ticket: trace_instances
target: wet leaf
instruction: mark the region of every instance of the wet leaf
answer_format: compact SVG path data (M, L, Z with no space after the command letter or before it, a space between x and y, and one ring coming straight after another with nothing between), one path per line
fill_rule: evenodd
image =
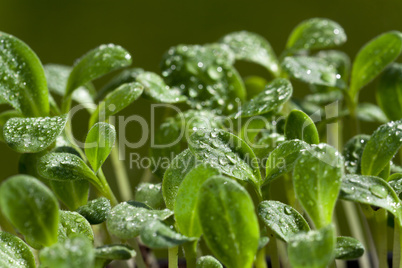
M139 235L142 228L147 225L147 222L151 220L165 220L174 213L168 209L160 210L154 210L145 204L133 201L129 201L127 202L123 202L112 208L108 216L107 221L107 227L110 233L122 239L128 239L133 238Z
M259 229L257 216L255 215L253 202L245 189L233 180L220 176L216 176L207 180L202 186L199 193L198 212L204 238L209 248L212 252L222 263L228 267L251 267L258 247L259 236Z
M353 175L346 175L343 179L340 194L340 198L342 199L383 208L387 210L397 217L401 219L402 215L402 211L400 201L395 193L386 181L378 177L371 176Z
M273 75L278 75L279 71L278 61L276 56L269 42L263 37L257 34L251 32L243 31L238 32L234 32L226 35L221 39L221 42L227 44L234 53L237 60L243 60L248 61L259 64L263 66L269 70Z
M0 33L0 95L4 100L17 110L23 113L27 117L49 116L49 109L48 92L45 74L41 62L35 53L23 42L14 36L1 32Z
M135 192L135 201L137 201L145 204L155 209L160 209L164 207L164 202L162 194L162 183L155 184L142 182L138 185Z
M98 172L101 167L109 155L114 145L116 138L116 131L113 125L106 123L101 122L95 124L89 131L85 143L85 153L91 166L95 173Z
M128 106L142 95L143 91L143 86L138 83L134 82L120 85L120 86L106 95L102 102L100 102L97 108L90 118L90 126L94 125L97 121L108 121L109 117L116 114Z
M359 258L363 255L365 250L363 244L358 240L354 238L350 237L346 237L340 236L342 237L337 237L335 252L335 258L337 259L346 260L350 260Z
M181 94L180 90L176 88L169 88L164 81L160 76L155 73L149 72L143 72L137 76L136 80L144 86L144 96L154 101L164 103L174 103L183 102L187 100L187 98Z
M136 256L136 252L130 247L126 245L112 244L114 245L106 245L99 247L98 246L95 250L95 254L96 258L108 260L127 260L132 258Z
M17 117L22 117L22 114L19 112L15 110L9 110L0 113L0 141L1 141L5 142L4 137L4 133L3 128L7 121L12 118Z
M86 219L82 216L76 212L64 211L60 210L59 215L60 218L58 232L58 243L63 242L68 239L78 235L84 236L89 240L93 242L94 240L94 234L92 229L90 225Z
M358 119L362 121L379 123L383 124L388 122L389 121L384 113L381 109L381 108L376 105L369 103L359 103L356 110L357 116Z
M339 74L336 79L340 79L346 82L348 81L350 73L351 67L351 61L349 55L344 52L336 50L322 50L317 53L316 56L320 58L324 59L337 70L337 74Z
M264 223L267 226L280 238L286 242L290 241L292 237L301 232L306 232L310 231L310 227L304 218L294 209L290 206L282 203L278 201L270 201L262 201L258 208L258 214L260 218Z
M270 153L266 162L266 177L263 184L269 183L281 176L293 170L295 162L302 152L308 148L310 148L308 144L300 140L292 140L288 141L284 141Z
M390 120L397 120L402 119L402 64L398 63L392 63L385 69L380 78L378 85L376 89L376 97L378 105L380 106L382 110Z
M242 106L237 113L231 115L236 119L242 117L249 117L268 113L274 111L278 109L291 97L293 90L292 86L289 80L281 78L279 78L265 86L264 91L260 93L244 104Z
M328 48L332 47L339 46L346 42L347 38L343 28L337 23L331 20L323 18L311 18L313 19L306 20L297 25L290 35L287 42L286 48L293 51L302 50L308 50Z
M196 264L196 268L223 268L222 264L212 256L203 256L199 258L198 257Z
M62 116L52 117L19 118L15 117L8 120L3 129L3 135L6 142L12 149L20 153L33 153L42 151L49 147L56 139L60 135L66 124L67 118L67 114Z
M315 57L303 56L295 56L293 57L287 57L283 60L282 64L282 68L293 78L309 84L312 84L332 87L336 85L337 80L336 76L338 71L323 59Z
M64 181L60 181L50 180L48 182L53 192L59 200L63 202L70 210L74 210L81 206L86 204L88 199L89 191L89 182L84 180Z
M164 249L182 245L182 244L196 240L196 238L190 238L176 232L158 220L154 220L147 223L142 229L140 234L141 240L144 244L150 248L155 249Z
M365 146L370 139L370 135L361 134L355 136L348 141L345 145L343 149L343 155L345 159L345 167L347 172L351 174L360 174L361 172L361 159L363 152Z
M289 241L287 249L290 262L293 268L323 268L328 266L333 260L335 256L334 253L336 241L334 227L330 225L326 227L316 231L310 231L307 233L301 233L296 235Z
M77 211L80 214L91 224L93 225L102 223L102 222L106 221L107 217L108 214L111 209L111 205L109 200L105 197L101 197L90 201L85 205L78 208Z
M200 164L192 169L189 173L187 173L178 190L174 208L174 213L177 226L181 233L189 237L200 237L202 233L201 227L199 221L197 208L198 204L199 191L202 185L206 180L215 175L219 175L219 170L210 166L211 165Z
M336 149L326 144L320 144L311 148L311 149L304 151L301 156L297 159L294 167L293 176L294 188L297 198L315 225L318 230L332 222L332 217L344 173L344 159Z
M221 130L215 129L213 130L198 130L191 135L189 139L189 147L191 151L196 157L199 160L209 164L213 167L216 168L224 174L242 181L248 181L256 187L259 187L262 181L258 166L258 162L253 151L251 149L245 142L236 136L228 132Z
M285 136L287 140L298 139L304 141L309 144L319 144L319 135L316 127L313 121L308 115L301 111L297 110L292 110L289 114L286 121L285 128Z
M362 175L378 175L384 168L392 159L402 144L402 121L397 121L393 122L390 122L379 127L372 135L370 139L367 143L365 147L362 155L361 164L361 171Z
M36 268L34 257L29 247L19 238L9 233L0 231L0 250L1 254L0 263L0 267L5 268Z
M163 178L162 185L162 192L165 203L167 208L174 211L174 206L178 190L181 183L185 177L186 174L195 166L197 161L195 157L191 152L190 149L187 149L181 153L173 159L165 173Z
M77 236L72 238L56 244L50 247L43 249L39 254L41 266L48 268L56 267L59 268L69 268L73 267L78 268L85 268L92 267L94 261L95 255L95 251L93 247L91 242L85 237Z
M354 61L352 70L349 94L354 101L357 102L358 93L360 89L373 80L376 76L382 72L385 67L396 59L400 54L402 50L402 36L400 32L395 31L391 31L378 36L370 41L363 47L359 51Z
M28 236L37 243L42 245L49 246L57 242L57 235L59 216L59 210L57 200L51 191L43 184L33 177L26 175L16 175L3 182L0 188L0 204L2 212L6 217L24 236Z
M74 65L67 82L66 91L66 95L70 95L76 89L81 86L114 70L122 68L130 65L132 61L131 56L125 49L120 46L112 44L102 45L90 51L81 57Z
M318 93L316 93L308 95L305 96L304 100L307 102L319 105L328 104L342 99L343 97L342 92L340 91L335 90L333 91Z

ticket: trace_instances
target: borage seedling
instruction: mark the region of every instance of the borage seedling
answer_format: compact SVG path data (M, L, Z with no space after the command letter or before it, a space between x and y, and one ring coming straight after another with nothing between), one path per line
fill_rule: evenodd
M0 103L8 105L0 115L1 141L20 154L19 174L7 179L0 185L0 267L104 267L110 263L122 266L129 262L116 262L135 258L136 266L142 268L155 264L161 250L168 250L169 267L177 268L179 252L183 250L187 267L267 267L267 255L273 267L345 267L344 260L358 259L361 267L387 267L387 231L394 228L393 267L401 267L402 169L393 159L402 144L401 84L402 76L400 63L392 63L402 51L402 34L393 30L372 40L359 51L352 65L348 56L339 50L328 50L346 43L346 34L340 25L328 19L315 18L300 23L289 37L284 51L278 59L268 41L261 36L245 31L228 34L215 43L203 45L180 45L169 49L163 57L160 75L137 68L124 70L97 92L92 80L131 64L131 55L119 45L103 45L85 54L72 67L50 64L43 66L33 51L16 37L0 32ZM130 180L119 155L118 137L113 116L141 97L155 103L164 103L182 110L176 115L166 115L155 135L156 146L149 148L153 165L141 180ZM73 100L85 107L90 114L86 139L83 144L74 139L71 124ZM268 71L266 77L242 77L235 67L236 61L246 61L260 65ZM380 74L376 97L379 105L358 102L359 91ZM294 99L291 79L307 83L312 92L301 99ZM115 194L103 172L103 166L109 155L119 193ZM344 121L350 122L353 135L342 149L342 135L337 135ZM371 136L360 133L360 124L367 121L381 125ZM157 164L167 158L171 159L169 167ZM156 250L153 255L140 247Z

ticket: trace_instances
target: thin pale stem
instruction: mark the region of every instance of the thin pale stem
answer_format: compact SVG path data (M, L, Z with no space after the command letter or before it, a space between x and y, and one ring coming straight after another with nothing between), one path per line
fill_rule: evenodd
M271 232L269 236L270 240L267 246L268 255L270 256L270 257L272 268L280 268L280 261L278 256L278 252L277 243L275 235Z
M168 248L168 267L171 268L177 268L178 266L178 247Z
M378 257L378 267L384 268L388 267L387 256L387 236L386 232L387 228L387 211L384 209L380 209L375 212L373 217L367 219L374 239L377 257Z
M136 265L136 267L141 268L147 268L147 267L144 261L141 250L136 238L135 238L128 240L129 245L132 246L136 253L135 259ZM169 266L170 268L170 265Z
M392 268L402 268L401 255L401 249L402 235L400 231L401 229L401 225L400 227L401 222L397 219L395 218L394 228L393 255L392 264Z
M125 167L122 161L120 161L119 157L118 144L116 140L116 143L111 153L111 159L115 174L121 199L124 201L127 201L132 199L132 194L131 187L127 172Z
M101 191L102 195L103 195L110 200L112 206L114 206L118 204L118 202L106 179L101 169L99 169L97 176L101 184L101 188L97 190Z
M265 255L265 248L263 248L259 250L256 256L255 265L256 268L268 268Z
M190 242L183 245L184 253L185 253L186 265L187 268L194 268L196 267L197 249L197 241L193 241L195 242Z

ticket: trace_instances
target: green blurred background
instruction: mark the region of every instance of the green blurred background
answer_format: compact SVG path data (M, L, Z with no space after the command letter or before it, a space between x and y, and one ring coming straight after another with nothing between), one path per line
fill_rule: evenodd
M57 63L72 65L74 60L89 50L103 43L113 43L121 45L130 51L133 57L133 65L152 71L159 72L159 62L163 53L171 46L181 43L189 44L214 42L229 31L246 30L261 34L269 40L278 55L286 43L287 37L294 26L302 20L313 17L325 17L335 20L343 26L348 36L348 42L340 49L348 53L352 58L363 44L380 33L391 30L402 30L402 0L316 0L312 1L302 0L284 0L280 1L256 0L243 1L237 0L174 0L168 1L154 0L27 0L0 0L0 30L15 35L30 45L44 63ZM0 180L17 173L18 155L0 143ZM124 114L141 114L149 118L149 103L142 100L134 103ZM256 65L242 64L237 67L242 75L257 74L268 75ZM139 139L141 132L139 126L133 123L127 130L127 137L133 142ZM374 88L371 84L361 95L362 100L374 101ZM136 182L143 171L132 168L130 172L131 179ZM87 118L86 113L81 113L77 121L84 122ZM94 83L99 86L112 76L108 76ZM85 128L78 127L78 132L81 138L85 135ZM148 152L143 148L137 151L144 155ZM297 95L299 88L294 88Z

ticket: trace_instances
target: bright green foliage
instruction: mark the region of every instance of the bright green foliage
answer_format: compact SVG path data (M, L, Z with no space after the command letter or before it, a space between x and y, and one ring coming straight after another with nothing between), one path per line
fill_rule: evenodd
M20 233L30 238L41 245L49 246L57 242L57 235L59 216L59 210L57 200L51 191L43 184L33 177L26 175L16 175L11 177L1 184L0 191L0 203L1 211L14 226L18 229Z
M86 204L88 199L89 193L89 182L85 180L63 181L49 180L48 182L52 190L58 199L64 203L70 210L74 210L81 206Z
M326 268L331 262L334 258L336 240L334 226L330 225L317 231L310 231L306 233L300 233L296 235L289 241L287 249L288 253L289 260L293 268Z
M40 252L40 256L41 266L47 268L51 268L55 267L60 268L85 268L92 267L94 261L95 255L95 251L93 247L91 242L86 237L80 236L75 236L75 237L67 239L52 246L44 249Z
M65 126L67 119L67 114L62 116L52 117L45 117L23 118L15 117L8 120L3 129L3 135L6 142L11 148L20 153L33 153L42 151L52 145L52 144L61 133Z
M352 100L357 101L358 93L360 89L376 77L385 67L396 59L400 54L402 50L402 34L396 31L392 31L383 34L375 38L365 45L358 53L353 63L349 93Z
M247 91L247 99L249 100L264 90L266 85L268 84L267 80L261 77L257 76L249 76L244 79L245 86Z
M397 63L393 63L388 66L384 71L380 77L379 83L377 87L376 96L378 104L390 120L398 120L402 119L402 64Z
M381 108L374 104L368 103L359 103L356 109L357 117L359 120L367 122L372 122L384 124L384 123L388 122L387 116L384 113L381 109Z
M335 252L335 258L338 259L347 260L356 259L360 257L364 254L365 249L361 242L354 238L350 237L344 237L340 236L342 237L337 237Z
M277 75L279 72L279 68L278 61L274 52L271 46L268 41L261 36L257 34L245 31L241 31L239 32L234 32L227 35L222 38L221 42L228 45L235 55L236 60L243 60L253 62L261 65L269 70L272 74Z
M360 174L361 172L361 159L363 152L365 146L370 139L370 136L362 134L361 135L357 135L350 139L345 145L343 149L343 155L345 159L345 167L347 172L351 174Z
M264 91L263 91L241 106L238 112L232 115L235 119L241 117L249 117L267 113L278 110L292 95L293 89L291 83L287 79L279 78L265 86Z
M198 212L204 238L209 248L218 259L225 265L229 267L251 267L255 255L258 247L259 235L258 221L254 211L253 202L245 189L233 180L220 176L216 176L207 180L202 186L199 193Z
M161 210L154 210L145 204L133 201L127 201L119 204L112 209L109 214L107 220L107 227L110 233L122 239L128 239L133 238L139 235L142 228L147 225L147 221L154 220L164 220L173 215L173 212L167 209Z
M41 63L36 54L23 42L14 36L1 32L0 33L0 97L25 116L30 117L48 116L49 110L48 92L45 74Z
M85 153L91 166L95 173L99 170L107 158L111 151L114 145L116 138L116 132L114 126L107 123L101 123L97 123L90 129L86 138L85 145Z
M169 248L181 245L188 242L194 241L197 238L190 238L176 232L161 222L157 220L153 220L148 222L142 229L140 234L141 240L144 244L150 248L157 249L162 249Z
M266 226L268 226L278 237L287 242L292 239L292 237L301 232L308 232L310 228L303 216L298 213L295 209L289 206L278 201L263 201L258 208L258 212L259 216Z
M4 137L4 132L3 128L7 121L12 118L17 117L22 117L22 114L16 110L9 110L0 113L0 141L5 142Z
M325 144L319 144L304 152L298 159L295 164L293 174L294 188L297 198L318 229L324 227L332 222L332 217L344 173L343 169L344 165L343 159L339 152L334 148Z
M361 173L364 175L370 175L377 176L392 159L402 144L402 121L393 121L379 127L372 135L370 139L367 143L365 147L362 155L361 164Z
M61 210L59 213L60 220L59 218L58 238L58 242L62 242L69 238L73 238L75 236L80 235L84 236L89 240L93 242L94 238L93 230L87 220L82 216L76 212L64 211Z
M196 264L196 268L221 268L223 267L220 262L213 257L211 256L203 256L198 259Z
M176 199L174 209L174 213L177 225L181 233L187 236L192 237L200 237L202 233L201 227L199 221L199 214L197 210L198 202L198 196L199 190L204 182L211 177L220 174L219 170L208 165L200 164L194 168L186 175L179 188Z
M285 136L287 140L298 139L304 141L309 144L319 144L319 135L316 127L313 121L308 115L301 111L297 110L292 110L289 114L286 120L285 129Z
M102 223L102 222L106 221L107 217L108 214L111 209L111 205L109 200L105 197L101 197L90 201L85 205L78 208L77 211L80 214L91 224L93 225Z
M141 183L137 186L135 194L135 201L143 203L155 209L159 209L164 207L164 202L162 194L162 184L160 183L156 184L148 183Z
M9 233L0 231L0 267L5 268L36 268L34 257L29 247L19 238Z
M290 35L288 39L286 47L291 51L320 49L333 47L343 45L341 44L345 43L347 38L343 28L337 23L331 20L322 18L311 18L313 19L306 20L297 25Z
M95 263L95 267L105 267L107 264L113 260L127 260L132 258L136 256L136 252L130 247L125 245L120 245L117 244L113 245L107 245L99 247L95 249L95 254L96 258Z

